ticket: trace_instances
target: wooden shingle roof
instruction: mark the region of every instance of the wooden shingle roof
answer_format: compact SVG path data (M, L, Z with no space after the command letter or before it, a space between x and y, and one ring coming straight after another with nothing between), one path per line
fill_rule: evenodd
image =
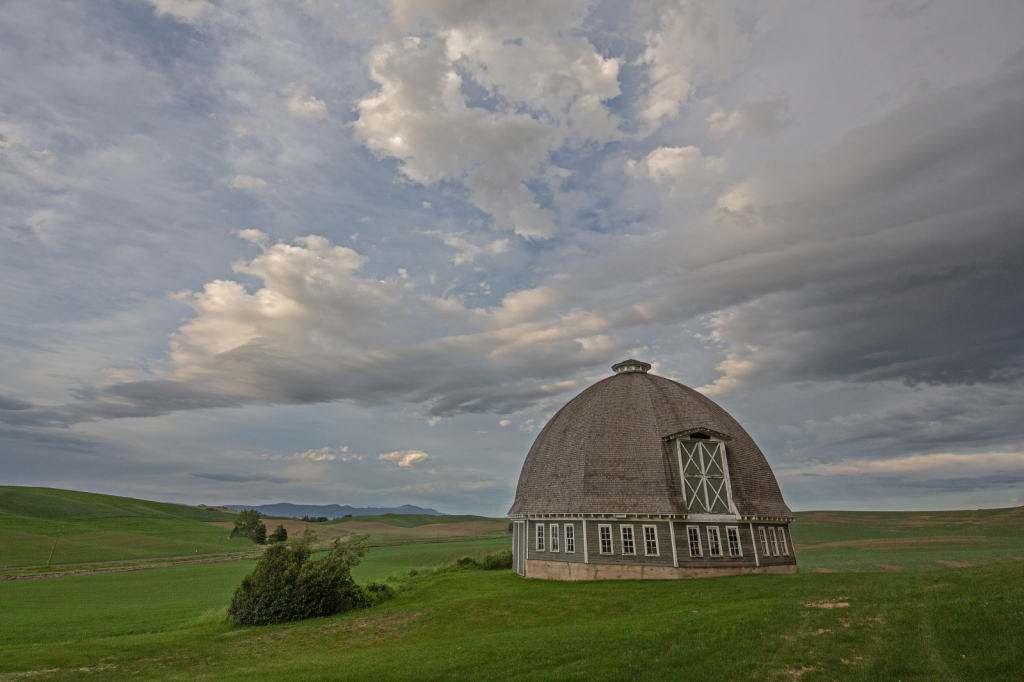
M545 426L531 448L524 463L510 515L597 513L686 514L677 460L667 437L700 430L728 437L726 448L734 504L742 516L789 517L793 514L783 500L777 481L761 451L744 429L727 412L705 396L677 382L641 371L625 371L595 383L564 406Z

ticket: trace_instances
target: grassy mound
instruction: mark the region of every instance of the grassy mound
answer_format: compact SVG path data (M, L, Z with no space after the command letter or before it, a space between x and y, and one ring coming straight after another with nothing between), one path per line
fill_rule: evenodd
M52 565L89 562L119 561L169 556L191 555L253 547L247 539L227 540L228 532L210 523L231 521L236 515L219 510L66 490L1 486L0 491L0 567L43 566L53 549ZM53 548L59 530L61 538Z

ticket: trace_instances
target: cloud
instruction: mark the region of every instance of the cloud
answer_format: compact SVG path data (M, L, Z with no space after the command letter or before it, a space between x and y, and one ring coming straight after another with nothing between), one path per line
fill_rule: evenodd
M298 81L285 85L280 91L288 98L285 104L288 112L292 117L313 120L325 118L327 114L327 107L324 101L313 96L311 87L306 81Z
M431 459L427 453L416 450L403 450L379 455L379 460L389 461L397 464L401 467L412 468L424 463Z
M678 118L681 106L688 102L697 86L708 81L712 75L723 75L749 48L747 40L739 33L734 16L737 6L734 1L708 2L704 0L656 0L645 7L646 16L639 22L645 48L639 62L646 65L651 84L641 109L641 117L651 124Z
M213 11L214 5L206 0L147 0L153 7L157 16L170 16L184 23L196 23L199 19Z
M701 286L705 301L719 301L709 315L710 339L722 349L721 377L703 388L710 394L719 394L756 381L845 379L860 382L895 380L918 384L1014 383L1024 379L1024 293L1019 272L1024 272L1024 234L1019 229L1024 212L1018 189L1024 181L1024 142L1012 133L1024 112L1024 102L1003 97L1007 90L1024 86L1024 69L1011 69L998 77L938 94L855 132L827 154L788 168L778 166L728 189L708 216L725 249L703 269Z
M746 103L730 114L718 107L707 119L709 133L714 139L719 139L729 134L733 134L740 139L755 137L772 137L787 125L786 112L788 108L788 99L779 99L770 101L750 102Z
M453 263L458 264L471 262L479 255L498 255L507 251L510 244L509 239L496 239L483 246L478 246L469 241L468 233L448 233L440 231L426 230L422 234L439 238L448 246L456 250L451 259Z
M658 147L641 160L627 160L624 167L626 174L632 177L650 179L660 183L676 183L683 185L716 181L723 178L727 165L726 159L719 157L705 157L696 146L674 147Z
M299 461L304 460L317 463L324 462L331 462L337 460L343 462L358 461L362 461L362 456L354 453L350 454L348 446L341 446L337 448L324 447L290 455L269 455L265 454L261 455L261 459L278 461L297 460Z
M276 191L269 186L267 182L261 178L248 175L236 175L229 184L232 189L236 189L261 193L272 193Z
M289 483L293 480L273 475L264 475L254 474L250 475L238 474L204 473L191 473L192 477L222 482L235 483L262 482L279 484Z
M830 476L851 475L927 474L933 477L952 472L977 472L985 470L1010 470L1019 469L1024 476L1024 453L1016 452L991 452L989 453L969 453L965 454L947 453L920 454L886 459L848 459L838 462L826 462L781 469L781 474L788 477L808 475Z
M549 239L557 230L554 211L540 205L525 181L547 175L550 155L568 144L590 141L600 143L620 137L617 121L604 104L619 94L619 59L603 57L590 42L576 33L588 4L581 2L550 3L533 0L513 6L494 0L487 0L472 6L457 2L403 2L392 5L392 23L397 33L418 26L417 34L378 43L369 53L370 76L381 88L357 102L358 119L353 125L358 138L378 155L398 159L400 172L409 180L426 185L455 180L467 188L471 203L490 215L496 225L531 239Z

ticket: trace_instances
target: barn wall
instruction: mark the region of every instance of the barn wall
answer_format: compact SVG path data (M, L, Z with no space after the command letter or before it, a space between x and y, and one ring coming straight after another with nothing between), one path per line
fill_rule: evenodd
M730 565L704 568L674 568L670 566L608 564L581 564L568 562L529 559L527 566L527 577L541 579L574 581L579 580L654 579L687 579L750 574L789 574L798 572L795 565L762 566L762 567Z
M705 569L738 569L796 566L795 550L786 524L769 524L740 522L693 523L675 522L678 567L701 572ZM670 521L617 520L588 519L586 525L587 554L591 565L673 567ZM514 546L516 571L531 577L541 577L531 573L527 565L533 566L535 561L563 564L584 564L583 520L559 521L560 552L552 552L550 548L550 520L532 520L517 525L517 541ZM759 530L773 527L781 538L784 533L789 556L783 555L780 544L777 556L770 542L767 556L761 548ZM645 556L643 525L654 525L658 530L659 556ZM623 555L620 526L633 525L637 555ZM611 525L613 546L613 554L600 554L599 525ZM730 525L738 528L743 556L729 556L727 529ZM707 529L710 525L719 528L723 556L711 557ZM702 554L690 557L687 531L688 526L698 527ZM564 529L568 523L575 527L576 553L565 552ZM545 526L545 550L536 550L536 527L539 522ZM579 577L562 577L561 579L595 579ZM600 579L612 577L607 571ZM545 571L557 570L548 566Z
M583 532L583 520L568 521L552 520L535 521L531 520L527 523L529 529L527 535L529 546L529 559L536 559L543 557L548 560L555 560L574 563L584 563ZM568 524L574 527L575 539L575 552L565 552L565 528ZM550 548L550 524L557 524L559 528L559 552L552 552ZM545 548L542 552L536 549L536 528L538 524L545 526Z

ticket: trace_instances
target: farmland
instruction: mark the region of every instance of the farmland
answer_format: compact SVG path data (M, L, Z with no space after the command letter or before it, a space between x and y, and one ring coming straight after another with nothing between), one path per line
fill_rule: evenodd
M359 582L391 575L396 597L375 607L324 619L260 628L238 628L224 622L230 594L253 565L251 560L96 575L0 582L0 679L291 680L591 679L812 680L1019 680L1024 658L1018 643L1024 627L1024 513L1019 509L933 514L872 514L821 512L799 514L792 529L802 573L789 576L752 576L684 581L562 583L525 580L507 571L425 570L466 554L480 555L508 545L507 536L376 546L353 572ZM416 529L415 519L396 519Z

